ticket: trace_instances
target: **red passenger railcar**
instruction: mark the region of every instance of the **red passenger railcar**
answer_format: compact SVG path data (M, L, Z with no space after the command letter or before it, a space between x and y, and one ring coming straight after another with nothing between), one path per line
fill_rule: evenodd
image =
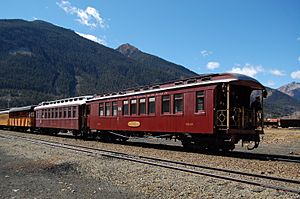
M71 131L75 134L81 133L86 127L84 116L85 118L85 106L86 100L92 98L92 96L80 96L82 97L77 97L52 101L43 102L34 109L36 113L36 128L50 133L56 134L60 131Z
M184 146L197 146L205 148L226 149L233 149L235 144L240 140L244 142L254 142L253 148L257 147L260 139L259 134L263 133L262 118L262 111L251 110L250 104L252 91L259 90L262 96L265 88L258 82L254 79L247 76L235 74L215 74L209 75L199 76L189 79L132 90L100 96L87 101L88 113L87 123L90 131L98 133L102 138L119 139L127 139L129 136L150 134L162 137L167 137L180 139Z

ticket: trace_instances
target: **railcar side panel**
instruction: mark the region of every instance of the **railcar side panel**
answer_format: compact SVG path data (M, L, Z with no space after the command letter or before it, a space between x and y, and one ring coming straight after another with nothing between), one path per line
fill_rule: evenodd
M35 127L35 117L34 106L27 106L25 107L13 108L9 110L9 115L8 126L13 127L27 127L25 128Z
M77 118L68 118L56 119L54 118L50 119L46 119L38 118L36 122L37 123L36 127L41 128L49 128L62 129L79 130L79 119Z
M79 111L79 106L74 106L70 107L64 106L66 107L56 107L48 109L42 109L36 110L37 117L36 118L36 127L39 128L60 129L75 130L79 130L80 128L80 120L81 116Z
M94 130L131 131L177 133L201 133L212 134L213 132L213 90L215 86L209 86L207 87L183 89L145 95L132 96L125 98L121 98L89 102L90 108L90 114L88 117L88 124L89 128ZM147 101L155 96L155 114L149 114L149 103L145 103L147 114L139 114L140 108L139 100L144 99ZM106 102L109 106L110 111L112 102L117 102L118 110L116 115L112 116L111 112L105 116ZM204 101L201 110L196 110L197 93L198 91L202 93L201 100ZM124 101L128 102L129 115L124 115L124 109L123 105ZM131 111L133 105L137 109L132 115ZM99 113L99 106L103 106L103 113ZM164 102L164 97L169 95L168 102ZM167 110L164 110L165 103L169 103ZM134 100L137 105L129 104ZM178 95L179 99L175 99Z

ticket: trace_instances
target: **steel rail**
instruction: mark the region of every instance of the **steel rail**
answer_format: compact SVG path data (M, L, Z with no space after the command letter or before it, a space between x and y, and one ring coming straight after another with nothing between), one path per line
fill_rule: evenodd
M269 154L257 153L253 153L238 151L230 151L232 152L221 153L232 157L239 157L243 158L243 157L247 156L248 159L254 158L256 159L270 161L280 161L285 162L300 163L300 157L295 156L291 156L275 154Z
M51 141L51 143L60 144L65 146L74 147L80 147L85 149L92 150L120 155L126 156L129 157L137 157L140 159L150 160L154 161L158 161L185 166L193 167L202 169L218 171L227 173L231 173L241 175L252 177L263 178L265 179L277 181L291 183L300 184L300 181L291 179L277 177L269 176L258 174L244 172L231 170L227 169L211 167L202 165L196 165L188 163L163 159L136 155L132 155L120 152L102 149L95 148L83 146L81 145L74 145L63 143ZM36 138L29 138L40 141L46 141L41 139ZM28 138L21 136L16 136L24 139L28 139Z
M238 158L251 159L255 159L265 161L278 161L283 162L300 163L300 157L288 155L269 154L257 153L251 153L247 152L239 151L221 152L223 151L216 152L204 151L204 153L203 154L219 156L224 156ZM126 136L122 137L125 138L129 138ZM115 134L118 135L120 134Z
M63 143L46 141L41 139L29 138L21 136L7 135L13 138L19 138L33 143L47 145L53 147L59 147L96 156L101 156L108 157L130 161L145 164L181 171L201 175L203 175L220 179L232 181L242 183L278 190L294 193L300 194L300 190L298 189L291 188L262 183L256 181L250 180L241 179L236 177L231 177L222 175L214 174L202 171L198 171L194 169L181 167L183 166L187 166L195 168L199 168L203 169L219 171L229 173L260 178L264 178L265 179L291 183L300 184L300 181L289 179L266 176L262 175L230 170L211 167L196 165L185 163L167 160L161 159L142 156L137 156L113 151L98 149L76 145L72 145ZM175 166L166 164L167 163L175 164Z

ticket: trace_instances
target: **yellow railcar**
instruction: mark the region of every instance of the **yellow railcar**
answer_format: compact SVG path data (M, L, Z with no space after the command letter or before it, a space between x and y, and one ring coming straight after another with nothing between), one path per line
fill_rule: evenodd
M8 110L6 111L0 111L0 128L7 127L9 123L9 112Z
M36 106L24 106L26 107L11 108L9 111L9 117L8 124L11 128L12 127L19 129L23 129L25 130L30 128L35 127L35 118L34 107Z

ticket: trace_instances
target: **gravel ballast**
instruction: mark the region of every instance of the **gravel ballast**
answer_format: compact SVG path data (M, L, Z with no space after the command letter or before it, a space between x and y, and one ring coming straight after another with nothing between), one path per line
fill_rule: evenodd
M25 141L0 138L0 155L1 159L0 168L0 176L1 180L0 193L0 198L124 198L300 198L299 195L233 182L202 176L141 164L104 157L97 158L68 150L30 143ZM167 159L197 164L257 173L300 180L300 164L292 163L252 160L218 156L172 150L164 150L127 145L104 143L93 141L87 141L42 135L37 135L5 131L0 131L6 134L26 136L48 140L117 151L133 154Z

